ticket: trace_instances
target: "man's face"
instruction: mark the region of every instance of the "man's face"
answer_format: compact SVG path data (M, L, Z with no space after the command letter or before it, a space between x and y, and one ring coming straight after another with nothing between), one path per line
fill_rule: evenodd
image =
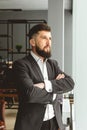
M45 31L39 31L38 34L36 34L34 38L35 44L35 52L40 56L45 58L49 58L51 55L51 32Z

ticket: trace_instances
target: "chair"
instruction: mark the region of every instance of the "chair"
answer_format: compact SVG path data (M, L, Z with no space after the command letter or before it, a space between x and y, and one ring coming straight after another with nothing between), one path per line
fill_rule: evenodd
M5 101L4 100L0 100L0 130L5 130L6 126L5 125Z

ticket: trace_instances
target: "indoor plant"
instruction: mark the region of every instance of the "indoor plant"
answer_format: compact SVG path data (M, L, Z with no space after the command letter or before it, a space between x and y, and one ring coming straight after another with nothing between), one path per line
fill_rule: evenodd
M16 44L16 48L19 53L22 48L22 45L20 44Z

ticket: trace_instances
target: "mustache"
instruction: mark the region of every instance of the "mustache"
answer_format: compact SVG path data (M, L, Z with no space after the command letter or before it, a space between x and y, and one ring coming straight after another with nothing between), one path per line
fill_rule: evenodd
M47 45L43 48L48 48L46 47L52 48L48 45Z

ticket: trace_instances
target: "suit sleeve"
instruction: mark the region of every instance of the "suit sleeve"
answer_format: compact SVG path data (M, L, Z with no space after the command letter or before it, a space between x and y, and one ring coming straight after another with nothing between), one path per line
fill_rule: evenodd
M54 69L56 74L54 79L50 80L52 84L53 92L54 93L58 94L62 94L70 91L74 88L74 82L72 78L61 70L60 69L57 62L55 61L54 60L52 66ZM65 76L66 77L59 80L56 80L56 78L58 74L64 74Z
M33 82L31 78L30 77L28 68L26 64L26 63L20 61L16 61L15 63L14 61L13 67L13 71L14 79L19 95L22 99L23 100L25 101L23 102L38 103L44 104L51 103L52 101L53 93L49 93L44 89L42 89L35 87Z

